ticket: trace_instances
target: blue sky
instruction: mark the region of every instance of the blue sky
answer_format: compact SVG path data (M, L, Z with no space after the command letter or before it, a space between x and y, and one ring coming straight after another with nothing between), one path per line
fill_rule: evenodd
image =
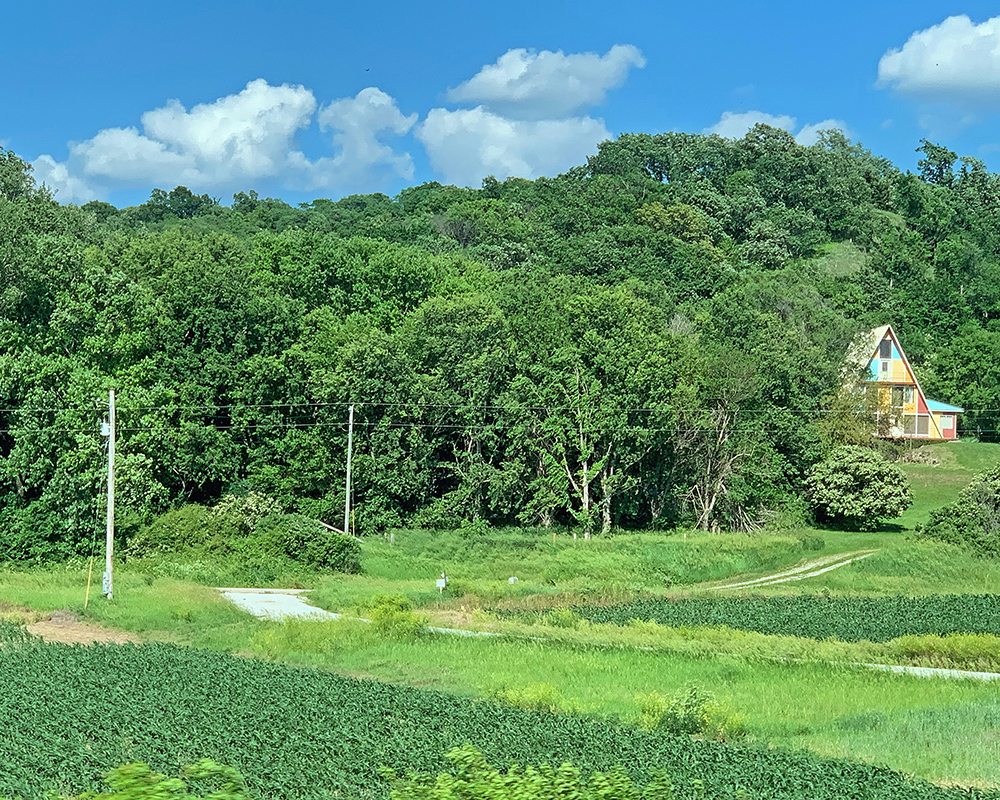
M905 169L915 169L919 139L926 137L1000 168L1000 5L975 2L844 2L837 4L702 2L444 2L400 3L274 2L70 3L6 4L0 66L7 79L0 90L0 143L25 158L66 203L102 198L121 206L145 200L153 188L185 185L228 201L234 191L252 189L293 202L370 191L390 192L428 179L477 186L484 175L553 175L583 161L601 139L628 131L713 131L737 137L758 118L787 128L807 142L816 125L845 126L849 135Z

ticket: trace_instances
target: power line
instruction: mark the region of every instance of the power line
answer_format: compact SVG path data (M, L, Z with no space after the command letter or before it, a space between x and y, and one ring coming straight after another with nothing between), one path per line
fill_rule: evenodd
M331 402L245 403L182 405L171 404L143 406L127 406L119 409L119 413L132 413L146 411L195 411L218 412L226 410L273 409L322 409L326 408L347 409L352 405L360 407L402 409L438 409L472 411L498 411L507 412L530 411L573 411L583 408L578 405L483 404L433 403L412 401L398 402L355 400ZM821 414L854 413L829 409L805 407L776 406L736 406L725 409L735 413L746 414L779 412ZM0 413L59 413L75 411L82 413L96 412L95 408L88 405L52 407L13 406L0 409ZM714 411L720 409L715 406L706 404L699 406L687 406L678 408L630 407L615 409L623 413L649 413ZM964 413L1000 413L1000 407L966 408Z
M407 421L392 422L355 422L355 428L368 431L391 429L446 431L460 431L472 433L535 427L525 422L476 424L436 423ZM627 423L621 426L569 425L545 426L544 433L593 434L610 433L617 429L637 433L667 433L680 434L713 431L717 428L711 425L678 427L674 426L652 426ZM233 431L238 433L271 430L303 430L329 428L346 429L347 423L340 422L284 422L222 425L207 423L196 426L199 430ZM84 435L92 433L92 428L16 428L0 429L0 434L54 434L59 433ZM167 433L178 432L177 426L132 426L118 428L118 433ZM997 433L1000 428L986 428L976 427L969 430L985 433ZM533 436L543 432L535 430Z

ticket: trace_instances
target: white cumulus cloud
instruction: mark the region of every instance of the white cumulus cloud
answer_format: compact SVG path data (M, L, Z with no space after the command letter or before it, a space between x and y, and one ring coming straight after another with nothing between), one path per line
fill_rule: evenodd
M788 115L774 115L759 111L737 112L726 111L715 124L703 130L704 134L714 134L733 139L743 138L756 124L763 124L793 133L797 142L805 147L818 141L820 131L838 129L847 134L849 129L844 121L836 119L827 119L820 122L803 125L796 134L797 119Z
M360 186L369 181L374 171L388 177L399 177L412 180L414 172L413 160L409 153L398 153L382 141L379 135L384 132L397 136L405 135L417 121L418 114L403 115L392 97L376 88L370 87L363 90L355 97L338 100L324 107L319 114L320 129L326 132L332 132L334 145L339 149L338 155L331 159L324 159L319 165L317 179Z
M416 136L425 146L432 166L446 181L462 185L478 185L484 176L493 175L499 179L514 176L529 178L558 173L582 161L595 150L597 144L611 136L602 120L586 117L576 117L554 120L515 120L493 113L482 107L473 109L452 111L441 108L433 109L416 131Z
M834 129L841 131L846 136L850 136L850 132L846 124L843 120L835 119L827 119L820 122L811 124L804 125L795 135L796 141L801 145L808 146L816 143L819 139L819 132Z
M902 47L888 50L880 59L878 67L878 85L891 87L902 93L932 100L943 100L1000 105L1000 15L976 25L967 15L950 16L940 23L923 30L914 32Z
M796 123L795 117L784 115L773 115L758 111L750 111L740 113L725 111L718 122L702 131L707 134L715 134L728 138L741 138L757 124L765 124L773 127L791 131Z
M478 185L484 176L533 178L558 173L584 161L600 142L612 137L603 120L579 112L604 102L609 91L623 85L631 69L646 65L640 50L632 45L615 45L604 54L512 49L446 94L452 103L476 103L471 109L433 108L415 130L416 138L425 146L432 168L446 181L466 185Z
M459 103L470 102L479 104L489 111L512 118L535 119L566 117L581 109L603 103L609 90L620 87L633 67L642 68L646 62L639 49L631 45L615 45L603 56L596 53L565 54L561 51L534 51L521 48L509 50L494 63L483 67L475 76L449 91L447 97L449 101Z
M93 199L97 196L96 191L79 178L70 174L66 164L56 162L50 155L42 155L32 163L33 169L33 177L39 185L43 184L53 191L57 200L64 203L83 203Z
M404 135L415 122L417 116L403 117L393 99L376 88L363 89L356 97L334 101L319 112L320 129L331 132L337 155L311 160L296 146L296 135L313 124L318 105L312 91L302 86L272 86L262 79L249 82L242 91L187 109L176 99L141 116L141 127L111 128L100 131L91 139L71 145L67 162L59 162L46 154L33 161L38 177L57 191L59 200L77 202L104 196L116 188L185 185L196 191L245 189L262 180L273 180L288 188L337 187L372 189L387 177L412 178L412 161L407 153L398 154L379 140L382 134Z

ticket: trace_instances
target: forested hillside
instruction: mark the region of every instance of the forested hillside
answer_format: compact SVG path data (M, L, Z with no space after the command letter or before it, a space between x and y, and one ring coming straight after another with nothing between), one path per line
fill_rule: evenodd
M1000 179L978 162L924 141L918 175L905 173L833 131L806 148L783 131L759 125L740 141L693 134L624 135L568 174L534 181L486 179L478 190L426 184L399 193L318 200L299 208L241 191L230 208L180 187L133 208L61 206L14 153L0 149L0 554L37 560L88 550L99 522L104 460L96 399L115 387L119 398L119 519L124 534L184 501L213 502L227 491L258 490L286 508L334 522L342 515L347 405L356 402L355 525L364 534L400 525L577 524L584 530L690 523L713 529L751 529L778 514L800 515L802 477L851 426L832 411L848 344L861 329L892 323L930 396L965 406L964 432L995 439L1000 405Z

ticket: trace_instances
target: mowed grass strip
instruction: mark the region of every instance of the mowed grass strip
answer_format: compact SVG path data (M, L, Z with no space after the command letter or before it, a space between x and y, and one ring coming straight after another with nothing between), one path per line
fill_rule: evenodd
M639 780L648 780L654 770L665 769L676 782L680 798L698 797L693 781L700 778L712 794L726 798L745 788L750 797L780 800L840 800L844 798L945 800L996 796L990 793L939 788L885 769L773 749L745 748L639 731L594 718L510 708L490 702L348 678L222 654L167 645L75 647L11 642L0 649L0 796L41 797L48 790L74 792L99 786L101 773L118 764L142 759L160 772L175 773L181 765L206 756L237 767L246 775L252 791L261 798L385 797L388 789L378 769L437 771L445 768L443 753L453 746L471 742L496 764L571 761L585 771L623 767Z

